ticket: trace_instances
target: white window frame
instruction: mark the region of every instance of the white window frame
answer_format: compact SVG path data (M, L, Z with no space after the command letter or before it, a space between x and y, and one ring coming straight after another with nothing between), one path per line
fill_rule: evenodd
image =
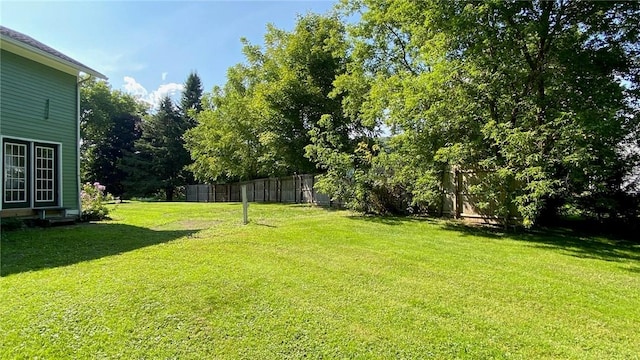
M56 190L55 186L57 173L55 156L56 152L56 146L54 145L49 146L35 145L35 149L33 157L34 163L34 170L33 183L35 194L34 203L49 203L55 201ZM47 157L43 157L40 152L46 152L51 154ZM47 198L41 198L41 194L46 194ZM51 177L47 176L50 171ZM41 186L46 183L48 186ZM46 175L41 175L46 172Z
M28 157L27 166L28 171L31 176L27 178L28 194L29 204L22 209L35 208L62 207L63 197L63 180L62 176L63 170L63 143L46 140L0 135L0 161L2 161L0 168L4 168L4 159L5 141L12 144L12 141L22 142L26 142L30 156ZM56 149L55 154L54 171L56 179L54 183L57 194L55 205L49 206L36 206L35 197L35 148L36 144L52 147ZM0 210L3 210L3 203L11 204L11 202L6 202L4 196L4 174L0 174L0 180L3 188L0 192Z
M28 156L29 154L27 145L23 143L16 143L8 141L3 143L3 159L2 157L4 171L5 173L3 177L3 198L6 199L9 191L11 194L11 200L5 200L5 203L11 204L24 203L28 202L28 184L29 186L28 177L28 166L29 162ZM12 168L22 168L22 177L13 178L9 176L9 166ZM6 162L6 154L8 146L13 147L10 155L13 159L10 166ZM9 188L5 185L14 181L22 182L22 189L12 187ZM13 162L17 160L19 162L21 157L23 163L23 167L13 165ZM22 200L14 200L14 195L17 191L18 194L22 193ZM16 154L13 152L17 148L22 148L24 155Z

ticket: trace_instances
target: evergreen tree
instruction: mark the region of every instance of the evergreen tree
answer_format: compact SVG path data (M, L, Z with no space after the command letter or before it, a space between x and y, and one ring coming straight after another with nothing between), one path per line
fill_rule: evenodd
M195 71L190 74L185 82L180 104L180 111L186 125L186 130L194 127L197 123L195 116L202 111L202 103L203 89L200 77Z
M197 118L198 114L202 111L202 106L203 88L200 78L195 71L190 74L185 82L179 109L182 121L183 131L185 132L195 127L198 123ZM194 174L188 169L185 173L185 184L191 184L195 183ZM190 157L184 165L187 167L192 164Z
M142 126L142 136L135 144L135 152L129 154L122 163L122 168L126 170L130 176L128 183L137 189L133 194L146 196L155 195L159 192L163 192L167 201L172 201L177 187L184 185L187 174L185 168L190 159L183 142L184 125L180 115L168 96L162 99L158 111L143 121Z

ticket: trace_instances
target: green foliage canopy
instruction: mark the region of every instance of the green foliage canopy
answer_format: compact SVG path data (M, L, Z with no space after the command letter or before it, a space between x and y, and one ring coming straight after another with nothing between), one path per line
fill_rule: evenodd
M356 0L343 2L345 14L361 13L360 21L351 27L352 44L349 71L337 77L335 93L344 94L343 107L354 124L365 124L369 129L386 128L390 138L383 142L375 133L360 145L364 152L343 151L326 141L317 144L327 156L318 160L328 171L321 185L335 192L341 189L336 184L348 184L352 190L360 187L370 194L381 188L394 197L407 196L414 207L437 207L444 170L451 168L492 172L488 178L470 189L475 195L486 198L479 206L498 201L497 214L508 219L514 207L528 226L545 215L556 213L562 205L573 204L592 212L615 212L623 178L635 164L621 149L621 144L638 141L638 68L640 11L638 3L551 1L514 2L492 1L477 2ZM364 197L355 201L361 203L372 199Z
M441 208L446 175L453 170L485 174L466 188L480 212L488 212L506 221L517 215L527 227L571 207L587 215L618 217L628 208L623 181L639 163L638 154L624 149L640 147L638 115L640 107L640 5L636 2L580 2L567 0L519 2L426 0L422 1L344 0L335 14L302 16L291 33L269 26L262 47L244 42L245 63L229 68L227 84L205 97L203 110L197 117L198 125L186 133L186 144L194 161L190 168L201 181L231 180L319 171L324 173L316 187L357 210L368 212L434 212Z
M195 115L201 111L202 111L202 105L203 89L201 80L196 72L190 73L185 82L180 102L179 110L181 114L185 119L185 122L188 128L193 128L196 124Z
M336 76L344 72L347 58L344 26L337 17L310 14L299 18L295 28L291 33L269 26L265 38L264 49L244 41L245 64L239 64L228 70L228 82L221 88L217 88L206 98L204 109L198 117L198 126L187 133L187 145L195 162L191 168L198 179L205 181L218 180L245 179L263 176L273 176L314 171L315 163L305 156L305 148L310 142L310 131L314 129L324 114L330 114L333 122L346 124L341 107L341 99L328 97L333 88L332 83Z
M140 122L147 109L130 95L117 90L112 90L107 82L99 81L94 78L89 78L82 80L80 94L80 114L81 142L80 146L81 162L81 175L82 181L92 183L97 181L107 186L107 191L117 196L121 196L126 191L124 184L126 173L117 165L127 152L133 151L134 143L141 135Z
M177 187L185 184L187 175L185 167L189 160L189 155L184 146L183 135L186 128L186 123L173 104L169 97L164 97L161 101L157 112L145 118L142 124L142 137L135 142L135 152L129 153L123 160L121 165L128 175L127 183L134 189L130 195L146 196L155 195L160 191L164 192L167 201L172 201Z

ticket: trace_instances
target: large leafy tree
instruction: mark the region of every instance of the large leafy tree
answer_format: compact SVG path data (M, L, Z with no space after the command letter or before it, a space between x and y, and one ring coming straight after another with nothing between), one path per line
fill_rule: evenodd
M190 168L196 177L204 181L239 179L247 179L268 174L267 169L260 168L259 159L262 153L262 146L259 140L260 132L259 122L261 118L256 108L252 103L254 86L251 82L251 75L246 67L238 65L229 69L227 73L227 82L223 88L216 87L211 94L204 95L203 104L204 110L197 116L198 126L186 133L186 145L189 150L194 161Z
M270 168L277 170L278 174L305 173L314 172L316 167L313 159L305 155L305 147L311 143L311 133L325 115L323 122L330 123L333 128L342 135L341 140L345 142L348 132L341 106L341 96L330 96L333 90L333 82L337 76L345 72L347 55L344 26L337 17L316 15L308 15L299 18L293 31L288 33L272 28L265 37L265 49L259 58L264 81L258 83L256 91L268 117L264 127L261 140L266 149L265 160Z
M347 138L346 117L342 115L341 96L329 97L335 77L345 71L346 59L345 28L337 17L310 14L299 18L293 32L287 32L269 25L263 48L245 42L244 52L247 62L229 69L227 84L210 95L204 110L198 117L199 125L189 132L187 144L194 160L192 168L200 180L223 180L311 172L315 170L315 163L305 156L305 147L311 143L310 131L317 127L323 115L328 114L324 121L332 123L334 128L341 132L343 139Z
M440 199L442 172L453 167L490 174L471 188L482 206L496 205L499 215L507 217L515 207L528 225L568 203L593 212L614 211L624 176L635 163L620 150L621 143L638 142L638 64L640 12L638 2L579 2L566 0L519 2L488 1L480 2L456 2L429 0L419 1L346 1L344 7L348 12L359 11L362 19L352 28L353 41L352 60L349 73L338 78L336 91L346 94L344 105L353 122L374 128L386 125L391 138L383 144L373 136L356 152L340 152L333 146L322 146L324 152L333 155L319 162L329 170L327 184L355 183L364 188L400 187L416 206L432 206Z
M121 196L126 191L124 184L126 175L123 170L118 167L118 163L125 153L133 151L134 143L141 135L140 122L146 109L130 95L110 88L108 83L91 78L83 80L81 87L81 113L80 117L81 135L81 175L83 182L99 182L106 186L106 190L117 196Z

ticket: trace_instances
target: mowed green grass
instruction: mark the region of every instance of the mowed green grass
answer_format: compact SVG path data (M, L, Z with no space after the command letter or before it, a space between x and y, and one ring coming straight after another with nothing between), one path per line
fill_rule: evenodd
M167 359L243 358L250 359L313 358L503 358L638 359L640 354L640 246L603 239L573 237L566 234L508 235L466 228L444 221L359 216L351 213L298 205L250 204L250 225L242 225L240 204L170 203L130 203L118 205L108 222L44 229L32 229L2 233L0 293L0 358L88 358Z

